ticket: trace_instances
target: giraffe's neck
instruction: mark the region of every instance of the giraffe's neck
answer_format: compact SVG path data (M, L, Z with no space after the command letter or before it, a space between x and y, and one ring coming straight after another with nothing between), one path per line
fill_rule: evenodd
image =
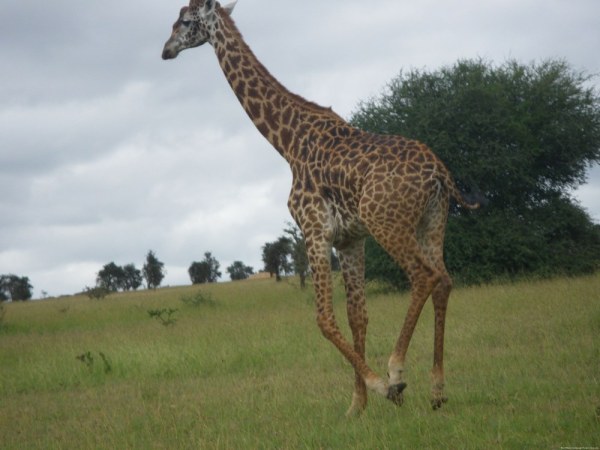
M232 89L246 112L262 135L267 139L286 160L290 161L296 158L299 144L310 127L315 130L315 124L320 121L344 121L329 108L322 107L290 92L274 78L256 57L244 40L230 16L221 10L211 41L223 72Z

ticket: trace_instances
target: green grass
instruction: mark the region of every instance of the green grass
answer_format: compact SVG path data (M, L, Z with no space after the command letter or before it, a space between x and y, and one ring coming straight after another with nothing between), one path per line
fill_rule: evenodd
M432 411L429 405L433 321L431 304L426 305L409 350L405 404L400 408L371 394L367 411L357 420L343 417L352 393L353 373L349 365L321 335L316 325L311 290L301 291L293 283L262 280L111 295L100 301L77 297L4 305L5 314L0 323L0 449L183 448L385 449L446 448L454 449L600 447L600 274L595 276L457 289L452 294L447 323L446 354L446 391L451 400L440 411ZM370 320L367 350L369 364L384 374L386 362L401 325L409 298L405 295L385 294L370 288L368 303ZM335 295L336 314L347 336L343 290L338 279ZM149 310L177 309L174 324L166 326L148 315ZM200 289L208 301L181 301L195 297Z

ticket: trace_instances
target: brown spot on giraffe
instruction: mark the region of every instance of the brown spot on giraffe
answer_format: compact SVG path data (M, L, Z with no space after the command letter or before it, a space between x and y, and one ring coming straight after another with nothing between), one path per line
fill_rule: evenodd
M293 176L288 205L291 214L303 232L313 276L316 298L317 322L322 334L336 346L355 369L355 388L349 414L360 413L367 405L367 389L374 390L397 404L403 403L405 357L415 327L425 302L431 294L435 312L434 359L432 374L432 406L438 409L446 399L444 392L443 346L446 310L452 283L443 262L443 240L450 196L455 198L459 205L471 209L479 207L464 200L445 166L425 144L399 136L374 135L352 127L329 108L322 107L290 92L274 78L255 56L242 37L230 16L233 5L222 7L213 0L191 0L189 7L183 8L163 51L163 59L173 59L183 50L209 42L213 46L223 72L247 114L260 132L289 163ZM384 380L366 364L365 341L368 320L364 289L364 239L370 233L406 272L411 283L411 300L400 335L388 362L388 379ZM338 250L347 298L347 313L353 340L349 344L340 331L333 312L330 255L332 246Z

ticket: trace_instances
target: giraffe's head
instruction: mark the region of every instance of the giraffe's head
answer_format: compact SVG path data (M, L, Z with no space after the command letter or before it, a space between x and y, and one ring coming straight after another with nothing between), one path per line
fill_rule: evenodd
M217 21L218 10L221 9L230 15L235 5L235 2L221 8L218 2L214 0L190 0L189 6L183 7L180 12L179 17L173 26L172 34L165 44L162 55L164 60L176 58L181 51L186 49L200 46L210 40L212 32Z

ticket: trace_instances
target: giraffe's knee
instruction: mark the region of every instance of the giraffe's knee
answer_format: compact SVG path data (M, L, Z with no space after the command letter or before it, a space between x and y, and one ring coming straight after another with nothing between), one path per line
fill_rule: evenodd
M442 282L442 273L436 269L430 267L424 266L422 270L414 272L409 276L412 291L418 295L424 295L426 299Z
M433 291L432 298L434 303L446 303L447 301L453 286L452 280L448 274L444 272L441 275Z
M334 318L327 315L318 314L317 319L317 324L321 332L325 338L329 340L334 340L335 336L339 334L336 323Z
M439 290L445 293L449 294L452 289L453 285L453 281L447 273L442 273L436 287Z
M451 278L448 274L447 272L443 272L440 277L440 279L439 283L444 289L449 291L451 290L453 286L453 282Z

